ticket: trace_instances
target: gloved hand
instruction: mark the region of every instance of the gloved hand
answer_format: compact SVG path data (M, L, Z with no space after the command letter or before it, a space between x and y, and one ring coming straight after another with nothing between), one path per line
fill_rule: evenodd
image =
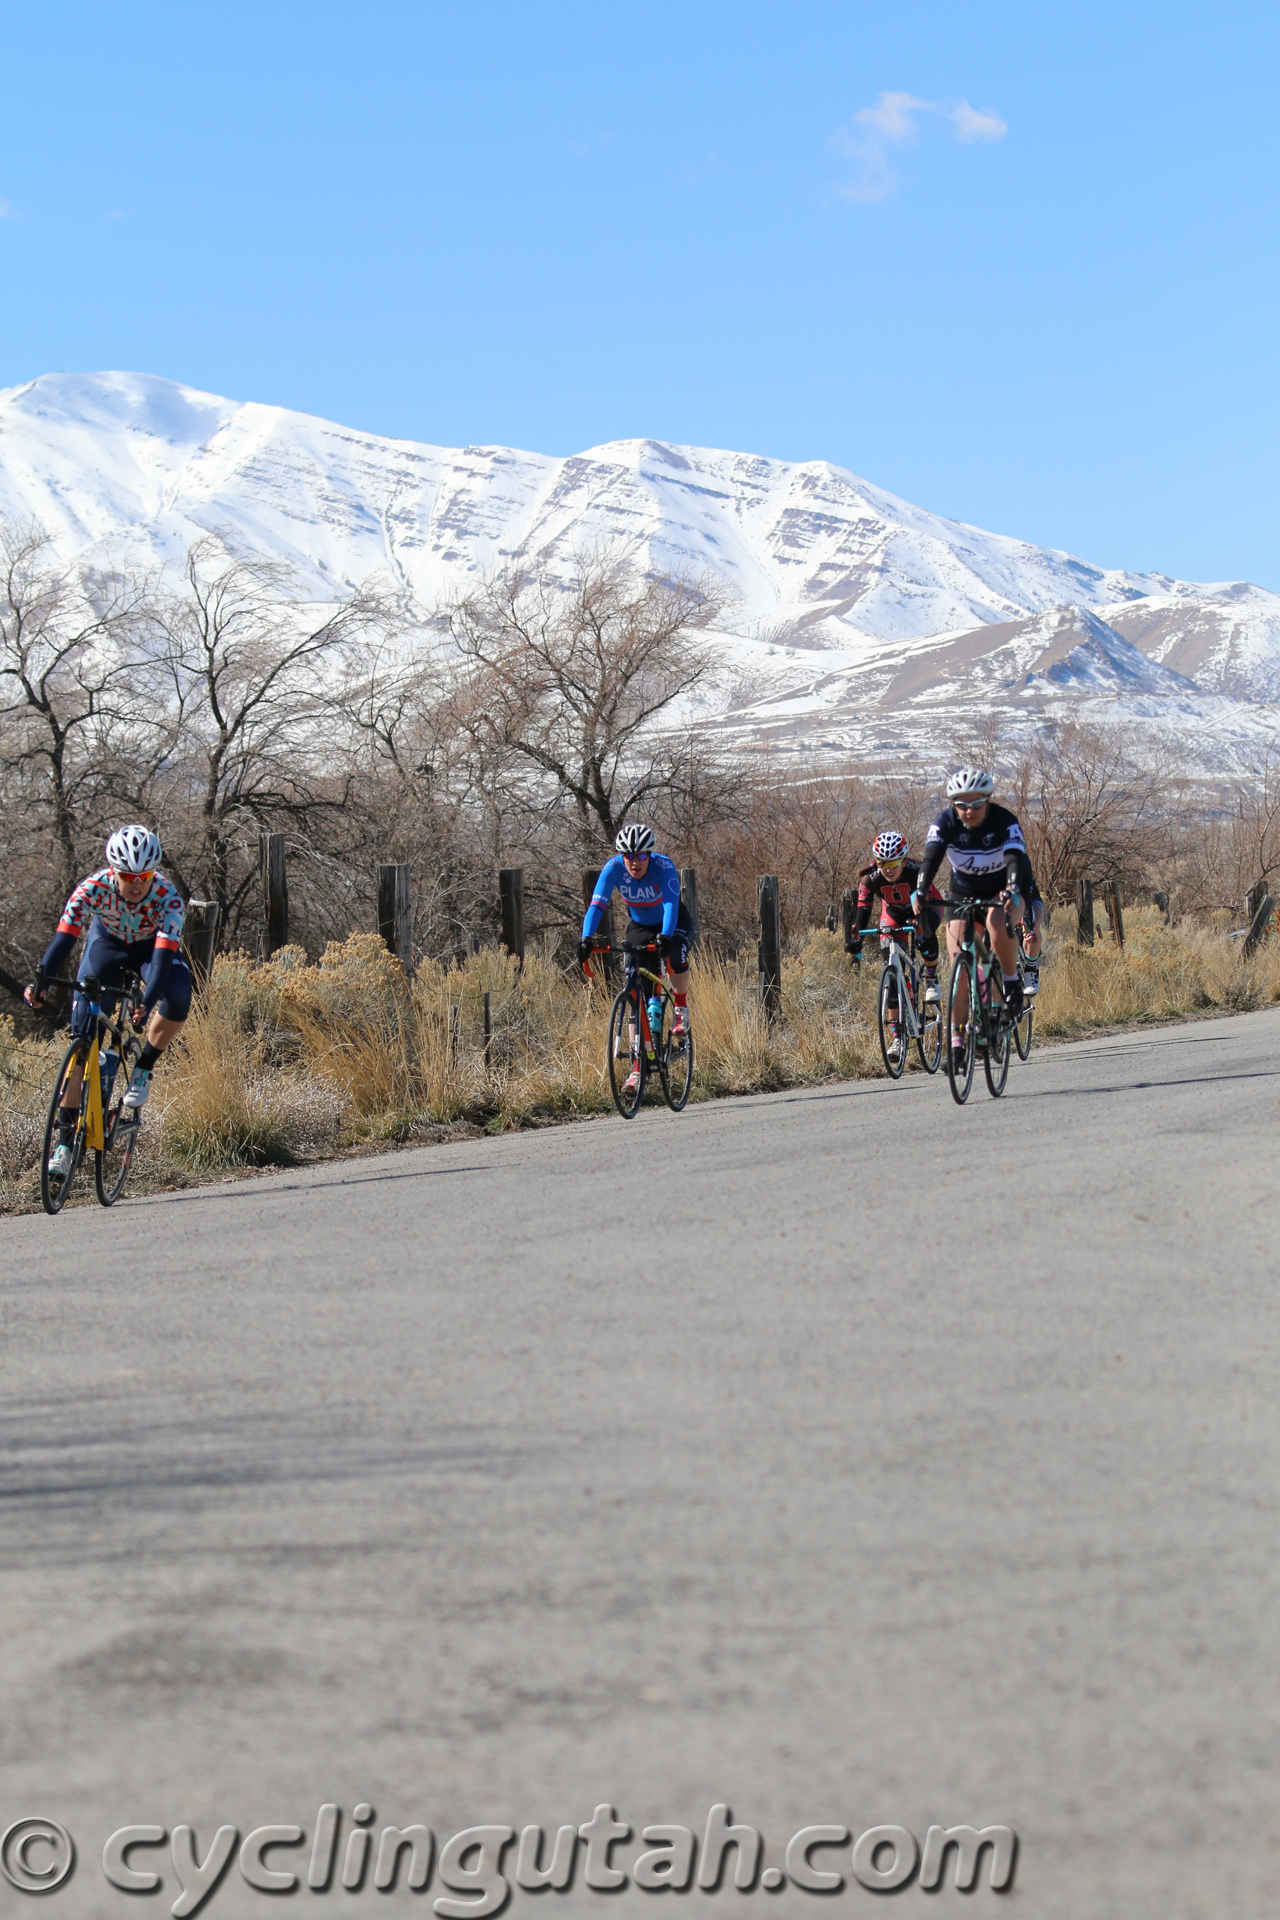
M664 960L669 959L674 943L674 936L669 934L660 934L657 943L660 958Z
M592 952L592 941L585 937L579 940L578 947L578 956L579 962L584 964L590 959Z
M35 1008L42 1006L47 995L48 981L43 974L37 973L35 978L24 991L23 999L30 1007Z

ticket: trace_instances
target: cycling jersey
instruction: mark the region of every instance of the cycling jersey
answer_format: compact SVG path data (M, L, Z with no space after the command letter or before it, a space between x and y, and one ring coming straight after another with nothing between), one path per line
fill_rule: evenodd
M57 932L78 938L94 918L120 942L129 946L154 935L157 949L180 949L185 908L177 887L157 872L143 900L136 904L127 903L117 888L113 871L106 868L80 882L67 902Z
M965 826L954 808L948 807L929 827L921 873L922 885L931 884L945 856L950 862L953 892L964 898L993 899L1003 890L1026 892L1022 883L1030 868L1021 827L1015 815L1001 806L989 803L981 823Z
M661 933L669 935L675 931L680 900L680 871L667 856L652 852L644 877L634 878L628 874L621 854L612 858L600 873L584 918L582 937L589 940L599 926L605 907L616 889L628 906L632 920L646 926L660 926Z
M185 971L179 956L185 908L181 896L174 884L157 872L143 900L133 904L126 902L117 888L113 871L107 867L80 882L67 902L54 937L40 964L41 975L53 979L83 931L91 929L81 967L85 978L94 970L86 964L95 942L106 942L109 951L129 949L130 965L150 964L146 979L146 1005L149 1011L164 996L171 965ZM174 991L179 991L181 982L174 980Z
M908 859L903 862L898 877L892 879L876 864L859 871L857 906L855 925L860 931L869 924L871 910L876 898L880 903L879 923L883 926L911 918L911 896L919 883L922 863ZM941 904L941 896L936 887L929 886L925 899Z
M856 954L862 949L856 934L867 927L876 898L880 901L879 926L884 934L912 918L911 895L920 883L921 863L905 859L897 879L891 879L876 863L859 872L854 936L846 948ZM939 954L937 939L938 914L929 903L943 904L938 890L930 885L918 921L917 946L922 958L931 966ZM882 952L888 954L888 942L881 940Z

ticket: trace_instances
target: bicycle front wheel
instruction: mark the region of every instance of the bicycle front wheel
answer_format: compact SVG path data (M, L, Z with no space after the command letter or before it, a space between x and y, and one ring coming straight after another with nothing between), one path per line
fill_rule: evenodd
M632 1058L630 1033L633 1027L639 1036L638 1013L635 993L625 988L614 999L610 1015L607 1046L607 1066L613 1100L621 1116L628 1119L638 1111L643 1097L646 1074L646 1066L643 1047ZM634 1087L630 1087L630 1076L634 1069L638 1074Z
M936 1073L941 1063L944 1029L940 997L932 1002L926 1000L918 1002L918 1008L921 1032L917 1040L917 1049L921 1064L928 1074Z
M115 1081L116 1102L104 1116L105 1148L101 1151L95 1150L95 1186L98 1200L103 1207L110 1207L119 1198L127 1178L140 1128L141 1115L123 1110L122 1101L141 1050L140 1042L129 1038L125 1043Z
M878 991L877 1012L880 1046L886 1072L895 1080L901 1077L905 1067L907 1046L899 997L896 969L888 963L882 971Z
M672 1006L667 1002L664 1014L664 1032L659 1053L661 1083L666 1103L673 1112L682 1112L688 1101L692 1084L694 1068L694 1045L691 1031L678 1036L672 1031L674 1016Z
M974 996L971 989L967 1016L961 1027L963 1045L957 1049L951 1045L949 1035L957 1029L955 1010L960 982L967 977L968 960L964 953L956 955L948 985L946 1020L948 1038L946 1050L948 1079L951 1093L957 1104L963 1105L968 1099L974 1075L976 1035L975 1018L978 1010L973 1003Z
M1011 1056L1011 1026L1006 1013L1004 1001L993 974L991 985L994 990L987 1011L987 1045L984 1057L984 1071L990 1095L997 1098L1003 1093L1007 1080Z
M41 1197L44 1210L50 1215L56 1215L61 1209L69 1193L84 1152L86 1091L82 1078L77 1124L71 1147L71 1161L64 1174L50 1173L49 1161L58 1143L60 1106L62 1090L69 1075L78 1064L83 1070L89 1049L84 1041L76 1040L68 1047L56 1077L41 1147Z

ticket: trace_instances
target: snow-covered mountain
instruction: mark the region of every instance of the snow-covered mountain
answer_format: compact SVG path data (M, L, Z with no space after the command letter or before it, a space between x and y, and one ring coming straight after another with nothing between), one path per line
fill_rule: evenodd
M825 462L795 463L633 439L560 459L498 447L446 449L367 434L275 407L232 402L143 374L58 375L0 392L0 519L42 522L63 553L118 554L124 547L172 562L201 531L228 530L241 545L292 560L319 598L382 569L423 606L516 555L566 564L584 547L607 543L653 568L710 571L728 583L735 599L710 710L735 732L796 749L933 755L969 721L994 716L1018 733L1054 713L1116 720L1178 736L1205 766L1247 766L1280 722L1280 596L1243 582L1204 585L1093 567L1075 558L928 514Z

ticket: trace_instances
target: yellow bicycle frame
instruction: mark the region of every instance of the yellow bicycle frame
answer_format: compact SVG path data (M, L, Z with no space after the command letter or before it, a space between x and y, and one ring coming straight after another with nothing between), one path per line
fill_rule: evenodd
M95 1035L91 1043L84 1071L88 1077L88 1095L85 1128L86 1146L100 1152L105 1150L105 1140L98 1039Z

